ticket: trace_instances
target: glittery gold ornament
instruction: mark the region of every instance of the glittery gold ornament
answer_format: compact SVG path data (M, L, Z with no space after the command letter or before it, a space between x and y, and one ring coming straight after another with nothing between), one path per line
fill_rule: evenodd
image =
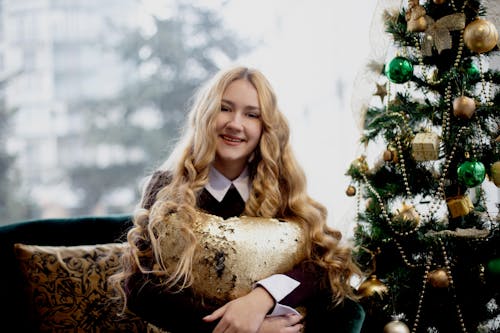
M402 229L414 228L418 225L420 221L420 217L413 205L409 205L405 203L403 203L402 207L399 209L393 219L393 221L397 223Z
M367 171L368 171L368 164L367 164L365 156L361 156L355 160L351 163L351 167L355 169L357 171L363 173Z
M433 287L438 288L447 288L449 285L449 278L445 270L440 268L429 272L428 276L428 280Z
M475 113L476 107L476 103L474 99L466 96L459 96L453 100L453 114L457 117L463 119L470 119Z
M498 41L498 32L494 24L484 19L478 18L471 22L465 27L464 34L464 40L465 44L470 50L474 52L481 53L487 52L491 50L497 45Z
M439 136L435 133L431 132L422 132L416 134L412 142L412 155L416 161L420 161L435 160L439 158L439 150L440 140Z
M491 167L491 179L497 187L500 187L500 161L497 161L493 163Z
M356 188L354 186L350 185L349 185L346 190L346 195L349 196L354 196L356 193Z
M383 333L410 333L408 326L404 323L398 320L393 320L384 326L384 328Z
M376 295L383 297L388 291L388 290L387 286L383 283L373 274L360 285L357 290L359 295L364 298L366 297L370 297Z
M467 215L475 209L470 199L467 195L457 195L459 196L451 197L446 199L447 204L451 217L454 218Z
M286 272L305 258L305 242L304 231L298 223L269 218L248 217L244 216L226 219L216 216L199 212L191 226L198 243L197 250L193 264L193 273L194 281L191 287L196 294L201 295L207 300L223 304L235 298L245 295L252 290L255 282L274 274ZM166 237L160 238L161 257L168 274L176 268L182 251L182 242L185 238L183 231L187 223L179 215L173 214L167 217L167 223L162 224L163 230L157 231Z

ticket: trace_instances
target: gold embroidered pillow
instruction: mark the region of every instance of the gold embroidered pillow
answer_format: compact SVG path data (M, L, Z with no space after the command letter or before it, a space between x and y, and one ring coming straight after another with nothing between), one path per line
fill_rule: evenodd
M199 254L193 267L194 282L192 286L193 291L203 296L207 299L221 303L249 293L256 282L273 274L286 272L305 257L305 241L302 229L298 223L269 218L243 217L235 217L224 220L220 217L203 213L199 213L193 226L193 230L199 242ZM174 267L180 258L179 240L182 239L180 231L185 223L174 214L168 218L165 224L165 237L161 238L160 243L163 259L167 267Z
M17 243L15 247L16 256L26 281L26 288L36 316L40 325L40 332L137 332L144 330L145 324L137 317L128 314L125 318L118 315L121 310L120 303L113 299L114 294L112 288L107 282L108 277L119 270L121 266L120 259L126 244L116 243L93 245L63 247L27 245Z

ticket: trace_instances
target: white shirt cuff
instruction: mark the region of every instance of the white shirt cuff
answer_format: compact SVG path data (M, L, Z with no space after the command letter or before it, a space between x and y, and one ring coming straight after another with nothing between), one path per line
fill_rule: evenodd
M257 282L257 284L265 288L269 292L276 302L280 301L284 298L300 285L301 283L283 274L274 274L269 277L264 279Z
M267 317L281 316L289 314L301 315L298 311L291 307L277 303L276 304L273 310L270 314L267 315Z
M283 315L291 313L295 314L299 314L296 310L291 307L284 305L278 303L289 294L296 288L301 284L297 281L283 274L276 274L264 279L257 282L257 285L259 285L266 289L269 294L274 298L276 304L272 312L267 316L276 316Z

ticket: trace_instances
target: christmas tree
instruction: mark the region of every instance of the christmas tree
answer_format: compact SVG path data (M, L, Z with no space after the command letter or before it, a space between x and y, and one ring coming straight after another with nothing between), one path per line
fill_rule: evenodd
M385 30L391 41L383 63L372 62L369 68L378 76L373 83L374 94L365 108L357 111L362 117L361 151L346 171L352 182L345 193L357 201L357 221L354 237L357 260L367 272L367 278L359 284L358 292L367 315L362 332L500 332L500 236L498 211L500 176L500 74L498 66L499 46L498 30L487 15L488 9L484 0L406 0L395 11L385 10L383 16Z

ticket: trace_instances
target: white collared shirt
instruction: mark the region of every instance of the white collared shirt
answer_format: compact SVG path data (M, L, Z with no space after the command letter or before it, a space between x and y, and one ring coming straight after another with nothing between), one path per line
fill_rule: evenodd
M251 185L247 166L238 177L232 181L227 178L215 168L211 167L209 171L209 180L205 187L210 194L219 202L221 202L232 184L238 191L240 195L246 203L247 199L248 201Z
M245 202L248 200L251 186L248 169L247 166L238 177L232 181L227 178L212 166L209 171L208 182L205 186L205 189L219 202L221 202L232 184L238 191ZM273 297L276 303L274 309L268 316L277 316L292 313L299 315L299 312L292 308L278 303L280 301L301 284L297 281L283 274L276 274L257 282L256 286L261 286L267 290L269 294Z

